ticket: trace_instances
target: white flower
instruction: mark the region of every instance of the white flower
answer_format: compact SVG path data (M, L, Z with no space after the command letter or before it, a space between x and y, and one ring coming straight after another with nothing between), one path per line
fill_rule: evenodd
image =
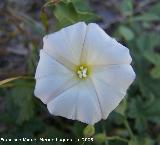
M89 124L93 124L97 122L102 119L106 119L110 112L115 109L126 94L126 92L129 86L135 78L135 74L130 64L132 59L131 58L128 49L106 34L97 24L91 23L87 25L84 22L80 22L75 24L68 27L64 28L59 31L48 35L43 38L44 44L43 48L40 52L40 59L37 68L35 76L36 82L35 90L35 94L43 103L47 104L47 107L50 113L57 116L62 116L74 120L78 120L85 123Z

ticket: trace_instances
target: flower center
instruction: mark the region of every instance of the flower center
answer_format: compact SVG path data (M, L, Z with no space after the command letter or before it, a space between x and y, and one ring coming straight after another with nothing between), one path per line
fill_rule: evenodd
M78 67L77 74L80 79L86 78L88 75L88 68L85 66L82 65Z

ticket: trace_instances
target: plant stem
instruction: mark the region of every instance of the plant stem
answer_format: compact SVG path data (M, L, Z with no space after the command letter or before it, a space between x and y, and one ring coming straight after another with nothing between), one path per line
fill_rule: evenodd
M112 136L110 137L106 136L106 140L119 140L125 142L129 143L127 142L129 142L127 139L119 137L120 136Z
M84 145L85 141L83 141L82 145Z
M125 117L124 122L124 123L127 129L129 134L130 134L131 138L134 138L134 135L132 130L129 124L127 119Z
M105 124L105 121L103 119L101 123L102 131L106 136Z
M107 132L106 134L105 123L105 121L103 119L101 123L102 129L102 131L105 136L106 136ZM105 145L107 145L107 142L105 140Z

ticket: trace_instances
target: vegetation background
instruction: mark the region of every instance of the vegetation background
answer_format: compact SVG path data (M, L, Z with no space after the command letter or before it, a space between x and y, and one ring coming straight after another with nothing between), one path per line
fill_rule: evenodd
M42 137L47 138L70 138L74 139L86 137L94 137L94 142L84 142L82 138L79 142L20 142L6 142L0 141L0 145L15 145L19 144L24 145L33 145L38 144L49 145L47 144L61 145L84 144L89 145L93 144L98 145L102 144L109 145L160 145L160 0L50 0L46 1L42 0L0 0L0 89L0 137L7 138L38 138ZM54 117L49 114L44 104L33 96L34 84L34 72L39 58L38 53L42 46L42 37L47 33L56 31L65 26L78 22L78 21L95 22L99 24L107 33L115 38L129 48L133 59L133 64L137 77L135 81L128 91L128 94L115 111L112 112L107 120L97 123L94 127L75 121L68 120L61 117Z

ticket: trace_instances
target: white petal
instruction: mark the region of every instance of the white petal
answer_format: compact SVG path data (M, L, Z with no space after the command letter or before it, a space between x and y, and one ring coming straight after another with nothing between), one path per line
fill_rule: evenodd
M104 84L108 85L116 91L118 91L124 94L126 94L126 92L128 88L135 78L135 74L132 67L130 66L132 65L123 64L125 65L110 65L102 67L102 66L97 67L93 68L93 71L91 77L94 78L95 78L100 81L106 83Z
M119 92L118 92L114 89L109 86L103 82L95 78L92 78L93 83L95 86L96 92L97 90L97 95L99 99L100 104L102 112L102 118L105 119L108 117L109 113L115 109L118 105L125 95L126 94L123 94Z
M77 79L76 81L74 77L73 79L73 76L67 75L57 75L55 76L44 77L40 79L38 79L37 78L36 83L34 92L35 96L39 98L42 102L46 104L48 102L57 96L65 91L69 88L73 86L77 83Z
M55 97L64 91L68 88L74 85L78 81L75 81L75 74L69 70L61 64L56 61L49 56L42 50L40 52L40 60L37 67L35 76L36 80L35 90L34 92L36 97L40 98L42 101L42 102L46 104L52 97Z
M128 64L131 62L131 58L129 52L129 50L124 46L119 43L108 35L96 24L91 23L91 24L88 25L87 30L86 37L84 45L84 55L86 52L86 57L85 55L83 59L85 59L88 65L97 65L116 64Z
M59 63L55 60L49 56L42 50L40 52L40 58L36 71L35 78L37 79L42 77L55 76L56 78L56 75L65 75L73 73L73 72L67 69L66 67Z
M87 81L82 81L77 85L70 89L69 89L62 94L57 97L47 104L48 109L50 113L57 116L61 116L74 120L78 120L85 123L89 124L93 124L97 122L101 119L101 112L98 100L96 94L96 93L91 83Z
M59 31L52 34L47 35L43 38L44 44L44 50L51 56L59 61L62 61L65 65L72 64L79 64L80 54L81 56L81 50L83 46L86 32L86 25L84 22L80 22L62 29Z

